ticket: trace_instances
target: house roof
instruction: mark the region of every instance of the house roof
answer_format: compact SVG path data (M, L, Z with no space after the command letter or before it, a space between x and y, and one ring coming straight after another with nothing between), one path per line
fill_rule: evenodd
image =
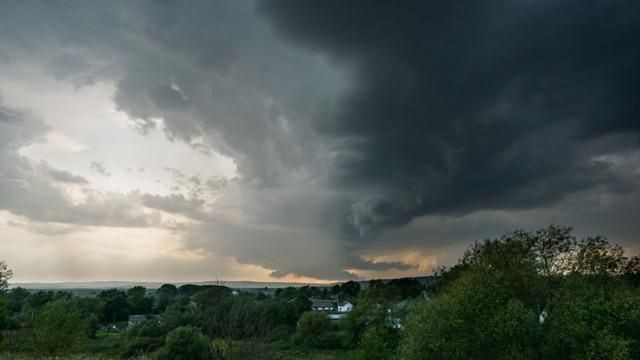
M332 300L322 299L310 299L312 302L312 306L313 308L320 307L324 308L325 307L334 307L336 306L336 302Z

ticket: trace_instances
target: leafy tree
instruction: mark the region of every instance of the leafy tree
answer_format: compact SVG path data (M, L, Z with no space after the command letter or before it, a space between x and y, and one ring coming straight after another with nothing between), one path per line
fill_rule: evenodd
M400 348L402 359L436 358L441 359L607 359L611 358L624 359L637 358L640 354L637 344L640 339L640 294L638 288L630 287L623 277L630 265L619 246L609 244L602 236L575 241L570 228L551 226L533 233L519 231L471 246L457 265L449 269L443 269L435 297L430 301L418 302L410 313Z
M126 294L129 307L129 311L133 314L148 314L152 312L153 304L153 298L146 296L147 291L145 287L140 286L136 286L127 290Z
M0 261L0 294L4 293L7 290L9 282L13 275L13 270L9 269L7 265L4 261Z
M178 287L178 296L181 297L188 298L198 293L206 291L212 288L224 288L229 289L225 286L211 285L200 285L186 284Z
M111 289L100 292L98 296L104 301L102 321L109 322L115 322L128 320L129 310L129 302L127 301L127 297L124 291L116 289Z
M166 337L165 345L159 353L158 359L177 360L207 360L212 358L209 340L203 335L199 329L187 326L188 327L180 327L170 332Z
M38 292L31 293L26 300L28 307L33 310L38 309L50 302L54 300L54 293L50 291L36 291Z
M624 269L624 278L629 284L633 286L640 287L640 255L637 255L629 259Z
M332 328L330 321L326 313L310 311L303 313L298 322L297 330L295 336L296 342L305 344L309 346L322 347L326 347L324 343L326 339L323 338Z
M392 279L388 284L388 286L395 287L399 290L400 294L400 298L405 299L410 298L414 298L422 294L424 288L418 280L414 278L402 278L400 279Z
M20 287L11 289L6 295L7 305L7 309L10 313L15 314L20 313L23 309L26 303L26 299L29 297L30 293L29 291Z
M350 298L356 298L358 294L361 289L361 287L359 283L354 281L347 281L340 286L340 291L346 296Z
M156 290L155 295L155 299L156 305L158 312L163 312L168 305L173 302L176 297L178 293L178 290L176 286L172 284L164 284Z
M145 320L140 323L127 330L122 349L120 353L123 358L129 358L153 352L163 346L165 341L165 337L168 332L167 328L169 327L154 320Z
M4 339L1 330L5 329L6 325L7 315L6 303L5 299L1 296L0 297L0 350L2 350L2 344Z
M186 305L178 303L174 303L167 307L162 315L162 321L168 328L173 329L182 326L192 325L193 326L199 326L201 323L200 319L201 315L196 307L189 304Z
M323 332L329 330L331 327L330 321L326 314L321 312L316 312L310 311L303 314L300 319L298 323L298 332L305 338L311 338L319 335Z
M340 293L341 292L341 288L340 284L335 284L330 288L330 292L332 295L336 295Z
M66 354L80 351L83 347L88 336L87 325L79 311L71 306L63 300L59 300L46 306L43 310L36 314L33 323L32 335L34 346L39 352L50 355L55 355Z
M388 343L385 331L376 327L374 327L367 330L363 335L360 343L352 356L352 360L385 360L393 358L393 346Z
M549 359L573 358L578 359L631 359L640 357L640 292L636 289L627 287L615 282L573 275L563 285L550 305L551 311L545 319L544 326L544 352Z
M618 275L623 273L627 260L624 256L622 248L618 245L613 245L607 242L605 238L598 236L584 239L577 245L576 249L570 256L570 268L571 272L586 275Z
M100 326L100 319L104 312L104 302L99 298L94 296L90 297L81 297L77 296L69 299L68 300L69 305L80 312L80 313L85 320L88 329L88 333L91 338L95 338L97 331Z

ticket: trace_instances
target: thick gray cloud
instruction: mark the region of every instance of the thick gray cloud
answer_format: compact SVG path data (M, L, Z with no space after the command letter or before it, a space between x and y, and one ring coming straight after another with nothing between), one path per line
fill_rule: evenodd
M52 184L86 185L79 176L60 170L39 168L17 154L17 149L47 133L43 121L13 125L23 112L1 108L0 125L11 129L0 134L2 185L0 189L0 207L35 221L108 226L167 226L159 212L187 217L194 223L170 225L182 237L184 246L236 258L239 262L271 268L275 277L294 274L333 279L354 277L344 269L410 271L417 266L399 261L369 261L366 254L415 249L428 253L506 231L556 222L609 231L617 242L637 243L637 230L628 214L637 212L640 177L636 155L640 147L640 71L640 5L630 1L597 2L567 1L475 1L464 4L411 1L402 2L265 0L261 1L14 2L0 5L0 62L25 62L46 70L52 77L82 86L104 81L115 85L114 105L134 119L142 135L160 127L170 140L183 142L204 153L219 152L232 158L237 166L237 179L205 178L169 169L174 177L173 194L108 194L87 190L88 203L73 206ZM110 173L100 162L93 165L95 172ZM24 195L27 185L34 196Z
M351 207L347 231L361 232L381 226L404 224L418 215L438 213L464 214L475 210L533 208L554 204L569 193L606 185L612 192L631 189L611 169L610 164L594 160L599 155L638 147L640 80L640 21L640 6L631 0L589 4L579 1L507 1L435 4L421 1L406 1L401 5L382 2L354 1L307 1L274 0L262 2L262 9L282 36L303 47L329 54L341 62L356 63L357 83L331 116L319 119L316 126L328 136L343 140L334 163L333 180L338 187L372 189ZM591 143L609 134L632 133L636 139L626 146L592 147Z

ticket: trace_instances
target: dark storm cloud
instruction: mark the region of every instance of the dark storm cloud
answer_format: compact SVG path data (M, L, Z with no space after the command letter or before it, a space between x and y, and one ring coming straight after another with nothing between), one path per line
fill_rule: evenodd
M412 264L408 264L400 261L396 262L381 262L369 260L362 259L361 257L353 256L348 259L348 266L361 270L370 270L381 271L393 269L402 270L409 270L418 268L418 265Z
M59 80L82 87L104 82L114 87L113 102L145 135L159 127L170 140L181 141L208 154L217 152L232 158L238 170L234 178L207 178L171 169L173 194L149 194L150 188L127 194L87 191L87 201L79 206L62 195L60 188L89 186L60 172L45 171L17 151L47 134L46 122L28 118L19 125L23 112L0 105L0 208L25 217L31 231L59 233L85 226L163 227L163 218L189 218L189 223L171 224L187 249L198 249L269 269L275 277L293 274L329 279L353 278L348 270L414 271L415 265L398 262L373 262L367 258L413 259L407 251L438 254L445 248L519 228L558 222L579 226L587 221L629 243L637 232L632 215L638 212L640 192L638 97L639 93L640 4L630 1L470 1L466 2L376 1L261 1L256 12L255 1L150 1L6 2L0 6L0 62L32 66ZM162 158L148 168L164 167ZM121 180L115 172L109 180Z
M333 170L333 185L363 193L360 200L354 202L346 214L345 232L362 235L381 226L404 224L416 216L437 213L463 214L474 210L531 208L552 205L570 193L603 185L613 191L630 191L631 187L611 169L611 163L593 160L600 155L625 150L616 145L603 148L592 145L609 134L630 133L635 138L627 147L639 148L640 106L640 3L633 1L477 1L467 2L313 1L275 0L261 2L260 9L271 21L277 33L294 44L330 55L337 63L355 68L356 84L334 112L316 121L316 129L338 142Z

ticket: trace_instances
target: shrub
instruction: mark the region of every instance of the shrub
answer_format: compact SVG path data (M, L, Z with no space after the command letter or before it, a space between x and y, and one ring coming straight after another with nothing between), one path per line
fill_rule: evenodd
M40 352L51 355L55 355L80 351L84 345L88 337L88 331L86 322L77 309L68 306L62 301L58 301L48 305L39 313L35 317L33 324L33 339L34 347Z
M188 326L177 328L169 333L166 337L165 345L160 351L158 355L158 360L208 360L212 358L210 346L208 338L202 334L200 330L193 327Z

